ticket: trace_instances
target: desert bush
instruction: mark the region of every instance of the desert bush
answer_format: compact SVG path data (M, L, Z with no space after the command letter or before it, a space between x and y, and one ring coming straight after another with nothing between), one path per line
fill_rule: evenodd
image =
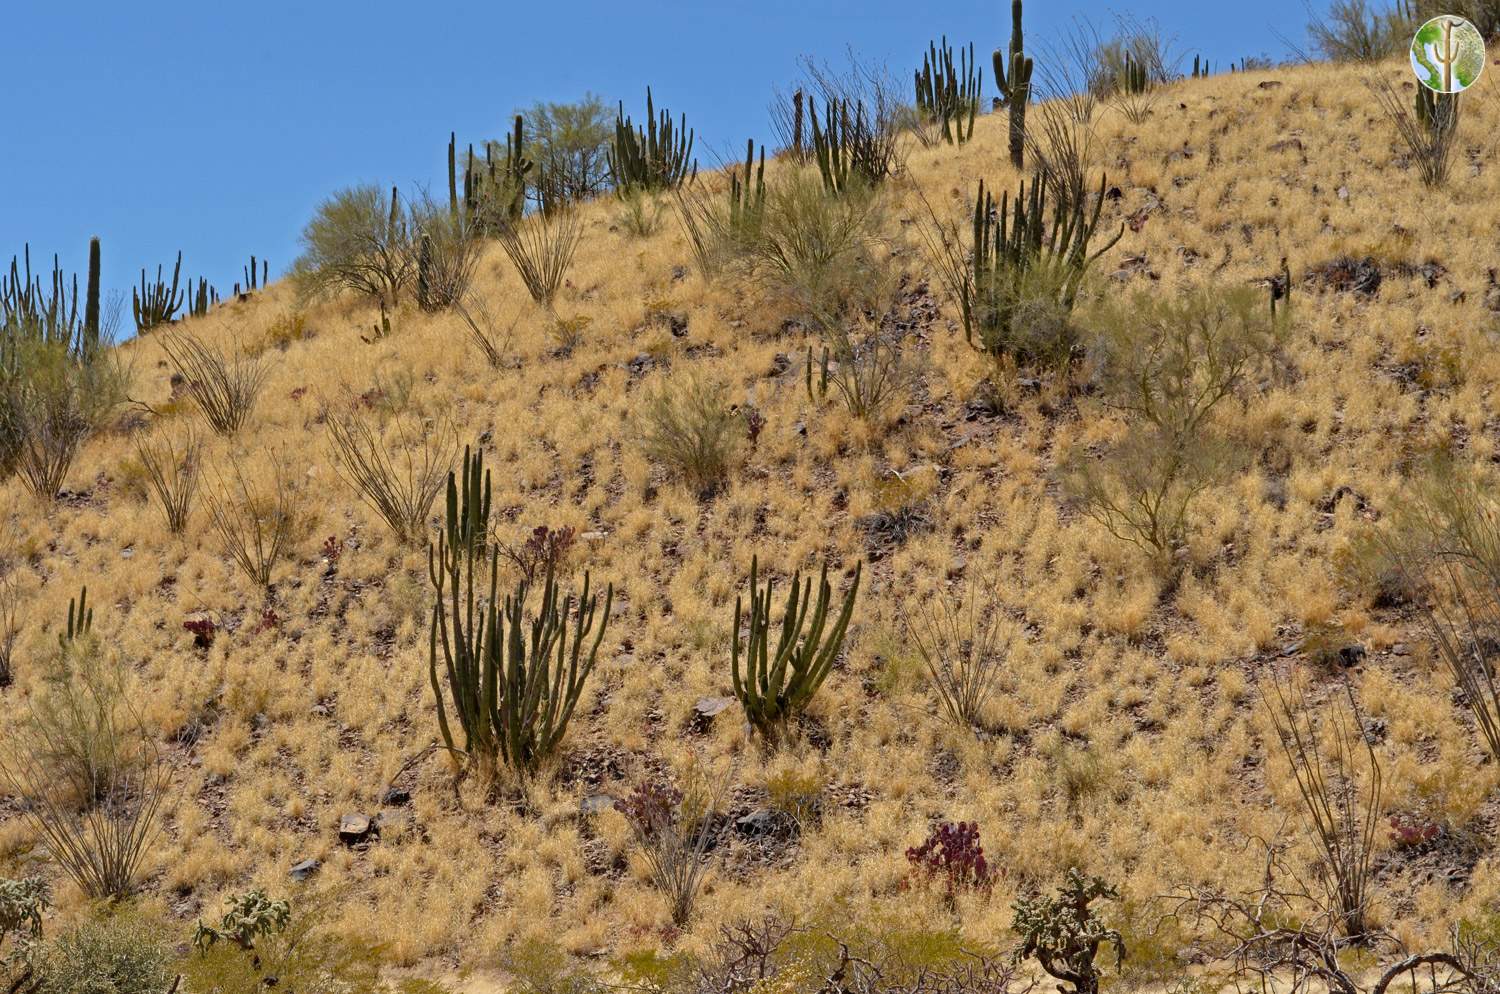
M262 589L269 589L276 564L289 550L296 536L297 522L294 493L285 480L279 463L272 467L270 487L258 487L247 480L242 463L236 459L232 463L230 479L218 474L215 488L209 493L208 506L212 523L226 552L252 582Z
M656 193L639 188L634 188L621 195L622 206L617 216L619 225L634 237L644 238L655 234L660 228L665 206Z
M170 534L180 534L185 529L200 476L201 462L201 445L190 429L186 432L181 449L163 433L151 440L137 441L137 455L152 493L160 506Z
M131 373L113 350L101 350L84 357L55 345L18 345L0 375L0 464L15 470L30 493L39 501L50 502L55 499L83 441L103 425L125 398Z
M45 675L44 685L19 733L7 741L0 757L0 778L9 792L25 800L24 816L45 842L52 856L86 896L99 900L126 897L134 891L142 864L160 829L158 816L170 778L170 768L124 696L122 673L118 663L104 657L91 635L75 630L73 639L64 639L58 663Z
M261 358L249 356L236 348L227 353L185 332L179 332L161 339L163 350L176 373L182 377L188 395L216 433L227 436L236 433L249 419L269 372Z
M544 579L540 604L532 618L527 618L528 583L523 579L502 603L498 597L499 551L490 541L490 478L481 459L465 451L461 477L448 473L445 525L435 546L429 546L429 575L433 586L429 678L436 699L440 731L447 750L491 781L501 764L523 776L530 775L556 752L593 669L609 622L614 587L606 588L602 613L586 572L579 597L563 595L550 569ZM460 750L450 720L450 710L464 738ZM488 598L484 598L486 550L489 554Z
M383 312L395 307L415 276L415 255L412 248L412 228L402 201L394 188L388 197L380 187L369 185L341 189L321 204L301 235L303 252L290 270L293 282L305 296L320 296L339 291L350 291L380 306Z
M1022 898L1015 903L1012 928L1022 937L1022 945L1015 953L1016 961L1033 957L1047 974L1061 982L1058 989L1065 994L1098 994L1101 976L1100 964L1096 962L1102 947L1113 947L1117 962L1126 959L1126 948L1119 932L1106 926L1092 906L1096 900L1119 898L1116 889L1098 877L1086 877L1071 867L1055 898L1040 896Z
M700 494L712 493L726 481L743 433L743 423L729 399L729 388L726 383L694 375L683 375L662 384L644 397L636 415L637 429L642 449L649 459L667 468Z
M576 534L573 528L566 526L554 529L542 524L530 530L523 542L510 544L497 540L496 544L501 554L516 566L524 580L529 584L550 573L559 575L563 573L566 560L576 541Z
M1070 28L1059 33L1057 41L1042 47L1041 56L1034 61L1032 96L1038 99L1037 107L1061 105L1076 124L1087 125L1092 121L1100 98L1109 92L1111 82L1109 65L1102 59L1103 43L1096 28L1087 20L1075 20Z
M1460 96L1456 94L1436 94L1425 86L1417 85L1413 101L1407 101L1404 90L1384 78L1372 77L1365 82L1385 114L1395 127L1399 138L1415 162L1424 184L1431 187L1440 187L1446 182L1453 150L1456 146L1460 120Z
M1322 16L1315 16L1307 25L1309 38L1315 53L1330 61L1374 63L1405 50L1419 21L1414 21L1407 15L1408 5L1396 4L1387 9L1380 9L1366 0L1334 0Z
M550 307L564 280L583 233L582 221L575 210L561 209L548 216L538 215L503 226L498 233L501 244L534 301Z
M1009 638L1002 627L1003 615L988 593L989 583L970 577L961 596L934 596L915 606L905 617L906 631L921 656L938 697L942 714L957 728L976 732L981 728L985 710L997 691L1009 655Z
M1381 815L1382 773L1379 761L1367 738L1353 690L1345 683L1341 701L1325 709L1322 726L1314 719L1312 706L1304 691L1274 676L1260 695L1280 745L1297 782L1309 835L1319 854L1315 865L1326 895L1326 906L1335 913L1338 926L1346 936L1357 939L1366 935L1374 852Z
M705 278L712 278L726 266L744 259L758 242L765 209L764 152L762 147L759 167L754 164L754 141L747 143L747 154L743 174L737 166L731 168L726 198L721 198L701 184L676 191L675 198L678 213L700 271Z
M1096 45L1093 59L1096 69L1091 73L1102 94L1115 94L1124 86L1128 74L1127 65L1140 67L1148 87L1167 84L1177 80L1180 57L1174 49L1176 39L1165 34L1160 22L1152 18L1141 19L1129 14L1115 14L1115 34Z
M645 861L653 885L668 898L673 924L680 928L689 922L708 868L706 854L714 838L716 795L703 783L696 783L687 795L673 786L643 783L616 805L630 826Z
M378 427L355 409L329 415L327 427L333 462L344 481L383 519L401 543L420 543L426 536L432 504L442 489L455 457L455 443L446 424L413 424L409 418L400 418L394 426Z
M165 994L173 987L172 952L160 938L160 926L122 911L99 920L88 921L61 934L46 947L39 994Z
M219 926L209 926L199 919L193 935L193 945L204 953L221 942L230 943L242 950L254 950L257 938L269 938L285 930L291 918L290 902L271 899L262 890L253 890L228 898Z
M677 189L696 176L696 161L690 158L695 134L687 128L685 114L674 124L670 111L664 109L657 113L649 86L646 97L645 125L638 127L624 111L623 102L618 105L613 140L606 152L611 180L618 195L622 196L639 191L659 192Z
M424 195L413 201L409 209L412 236L406 242L415 300L421 310L430 313L453 308L464 299L478 265L483 244L476 231L471 230L466 212L454 211Z
M1234 449L1212 431L1212 417L1222 403L1242 393L1255 376L1265 369L1284 336L1285 322L1273 317L1252 291L1204 289L1172 299L1138 295L1124 304L1106 305L1093 314L1094 344L1098 378L1104 402L1127 416L1127 434L1099 461L1076 451L1064 467L1065 482L1082 510L1119 538L1139 546L1165 565L1187 533L1189 516L1196 499L1234 464Z
M872 240L877 233L883 216L879 195L869 188L851 186L842 196L829 195L809 169L786 172L769 184L756 238L750 244L750 263L756 278L771 290L789 297L810 319L829 321L848 313L850 295L862 290L874 266Z
M821 570L816 601L812 598L812 577L803 580L800 570L792 577L774 654L769 641L774 580L768 579L763 591L758 583L758 557L753 557L750 575L751 598L747 615L741 595L736 597L732 642L732 688L752 727L767 740L777 741L787 732L789 723L801 715L828 676L840 652L852 616L863 565L858 563L842 604L830 627L829 610L833 599L826 561ZM742 621L748 636L741 642Z
M468 332L471 341L480 352L488 366L493 369L501 368L505 363L513 338L514 323L502 333L499 329L497 323L480 295L469 293L454 305Z
M548 208L573 204L595 196L607 189L610 177L607 153L614 135L612 116L602 98L587 92L580 100L573 102L537 102L522 112L525 139L537 168L537 206Z

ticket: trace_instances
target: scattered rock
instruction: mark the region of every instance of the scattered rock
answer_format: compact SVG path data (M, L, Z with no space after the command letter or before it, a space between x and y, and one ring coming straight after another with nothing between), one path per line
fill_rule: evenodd
M338 831L340 841L347 845L353 845L367 840L373 835L378 835L378 827L369 816L358 813L346 813L340 820Z
M1340 664L1346 668L1352 668L1360 664L1366 656L1366 650L1364 646L1359 644L1351 644L1341 648L1338 653Z
M618 800L614 796L606 793L588 794L580 799L579 806L580 815L587 817L600 814L613 808Z
M321 868L321 861L315 858L311 858L297 863L289 870L289 876L296 881L304 881L316 873Z
M715 717L733 705L734 699L730 697L717 696L699 697L693 708L695 724L706 727Z
M603 541L607 537L608 532L604 530L593 530L581 533L579 537L584 541L595 543Z
M791 365L791 359L787 354L778 352L773 358L771 366L766 376L773 378L781 376L787 372Z
M1258 83L1258 89L1267 90L1278 88L1282 86L1283 82L1279 80L1266 80Z
M763 808L758 808L735 820L736 830L743 834L755 837L763 836L769 834L774 827L774 816L770 810Z
M410 803L412 796L410 790L404 788L391 786L381 796L381 805L387 807L402 807Z
M1348 201L1350 197L1348 186L1344 185L1337 188L1336 195L1340 201Z
M1389 648L1392 655L1404 657L1410 655L1410 649L1408 645L1401 642L1396 642Z
M1281 653L1281 657L1289 657L1296 654L1302 647L1302 642L1293 642L1285 644L1282 648Z
M972 420L1002 416L1006 411L1006 406L997 387L989 378L984 378L976 384L964 408L965 420Z

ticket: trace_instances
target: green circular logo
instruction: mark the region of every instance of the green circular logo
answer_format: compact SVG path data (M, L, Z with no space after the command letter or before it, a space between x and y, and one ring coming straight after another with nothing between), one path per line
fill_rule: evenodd
M1450 15L1440 15L1424 23L1415 34L1410 47L1410 64L1421 84L1438 93L1455 93L1465 91L1477 81L1484 69L1486 56L1483 37L1476 27L1466 19Z

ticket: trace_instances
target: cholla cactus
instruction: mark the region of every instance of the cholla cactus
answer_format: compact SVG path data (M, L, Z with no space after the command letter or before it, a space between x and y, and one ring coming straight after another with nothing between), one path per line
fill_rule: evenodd
M1013 929L1023 937L1023 944L1015 953L1016 961L1033 956L1045 972L1071 986L1071 990L1059 986L1063 994L1098 994L1100 974L1095 961L1101 946L1114 946L1117 961L1124 961L1126 950L1121 933L1104 925L1090 905L1098 899L1119 899L1116 889L1097 876L1085 878L1076 868L1069 868L1066 880L1055 898L1024 898L1014 903Z
M231 943L243 950L253 950L257 937L268 937L283 931L290 921L291 910L289 901L271 899L259 889L228 898L225 912L218 927L209 926L199 919L192 942L203 953L220 941Z

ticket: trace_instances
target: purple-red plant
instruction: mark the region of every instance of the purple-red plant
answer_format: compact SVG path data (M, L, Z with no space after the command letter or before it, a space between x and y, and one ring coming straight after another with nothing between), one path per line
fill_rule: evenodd
M549 571L556 574L577 539L573 527L565 527L554 529L542 525L534 528L523 544L517 547L501 546L507 558L514 562L529 585L539 577L545 577Z
M984 891L992 886L995 876L985 857L976 822L944 823L936 826L922 845L907 849L906 856L912 867L912 874L926 881L941 880L947 893L951 896L961 891L973 890Z
M682 792L667 784L645 783L638 786L625 798L615 802L615 806L625 817L635 831L643 838L652 838L674 823L678 809L683 799Z
M218 628L217 624L210 618L205 617L184 621L183 628L193 634L195 647L202 649L209 649L214 642Z
M1390 818L1390 840L1400 848L1413 848L1430 842L1441 834L1441 825L1417 813L1397 813Z
M331 565L337 563L344 549L344 543L335 535L330 535L325 540L323 544L322 551L324 557Z
M260 617L257 630L262 632L273 629L279 629L281 623L281 619L277 612L272 607L268 605L263 610Z

